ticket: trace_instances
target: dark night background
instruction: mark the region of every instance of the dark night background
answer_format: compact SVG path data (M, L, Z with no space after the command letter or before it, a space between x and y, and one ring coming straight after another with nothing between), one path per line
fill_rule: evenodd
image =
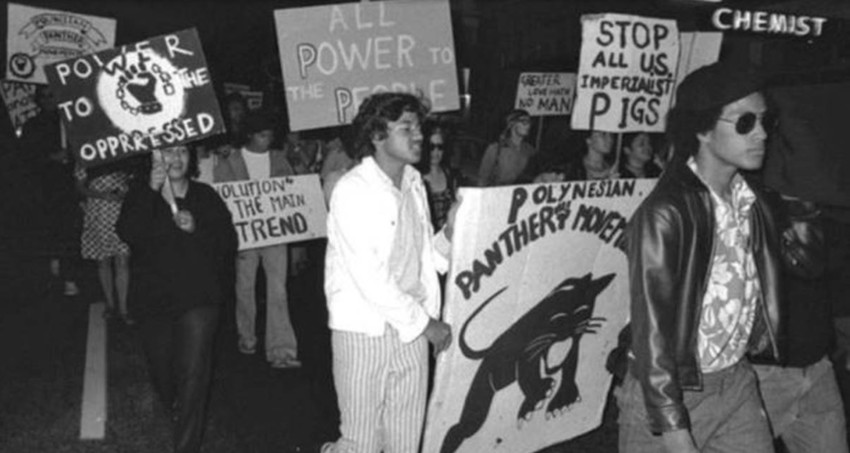
M581 45L580 15L587 13L615 12L677 19L681 31L714 31L708 19L717 6L827 17L824 35L813 39L748 33L725 33L720 59L757 64L763 69L781 108L783 126L766 165L767 178L781 188L821 203L843 207L841 214L850 222L850 155L846 150L850 111L850 0L730 1L708 3L690 0L450 0L458 70L470 68L471 109L451 113L462 162L474 167L483 147L497 135L502 115L513 107L517 78L521 72L575 72ZM0 452L134 452L167 451L169 427L156 414L139 347L132 329L116 323L109 324L109 417L105 441L79 441L80 403L89 303L103 299L92 262L79 282L83 296L64 299L48 271L47 256L36 253L43 239L26 217L33 208L27 189L32 186L12 152L18 144L4 109L0 109L0 402ZM292 317L305 367L291 375L271 370L263 360L237 353L232 319L222 324L223 340L217 343L217 367L210 406L205 452L310 451L302 446L335 437L338 420L330 375L329 343L321 280L321 254L319 249L312 268L289 289L294 300ZM275 9L344 3L324 0L20 0L16 3L117 19L116 45L130 44L150 37L194 27L198 30L214 83L232 82L246 84L265 93L265 101L282 105L284 100L273 15ZM575 440L546 449L545 453L616 451L617 431L609 410L602 427ZM569 117L547 117L541 140L543 151L571 154ZM7 0L0 3L0 24L6 29ZM0 61L6 62L6 43L0 44Z
M473 100L466 127L475 136L488 140L495 133L500 115L512 107L517 74L524 71L576 71L580 47L580 16L585 13L616 12L676 18L682 31L711 31L710 14L719 6L747 9L761 9L829 18L822 37L808 40L784 36L743 33L726 33L722 58L752 61L763 66L777 83L823 82L828 79L846 79L850 71L850 2L842 0L750 1L743 0L709 3L690 0L632 0L628 1L562 0L450 0L458 68L471 68L469 92ZM324 5L343 2L323 0L171 0L29 0L21 3L36 7L63 9L118 19L116 45L128 44L154 36L193 27L198 30L215 83L232 82L247 84L270 95L274 102L283 102L283 91L273 17L274 9ZM558 128L549 127L544 142L558 142ZM6 24L6 10L4 6L0 11L0 23ZM0 54L5 62L5 46L0 46Z

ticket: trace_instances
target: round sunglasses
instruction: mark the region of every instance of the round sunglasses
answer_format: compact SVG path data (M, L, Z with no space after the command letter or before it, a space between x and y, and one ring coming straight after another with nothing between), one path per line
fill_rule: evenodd
M775 128L778 123L778 118L772 113L768 112L763 115L759 115L753 112L747 112L742 114L735 120L724 118L720 118L717 120L733 124L734 124L736 132L741 135L747 135L755 129L756 123L758 120L765 131L769 131Z

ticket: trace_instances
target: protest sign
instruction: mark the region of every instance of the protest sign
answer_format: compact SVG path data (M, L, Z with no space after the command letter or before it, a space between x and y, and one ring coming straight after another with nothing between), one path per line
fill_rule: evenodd
M447 282L444 316L455 336L449 349L438 357L434 391L429 407L423 453L442 453L498 451L530 453L581 434L600 425L611 376L604 367L608 353L617 345L617 337L628 318L628 289L626 256L619 248L627 220L656 182L652 180L621 179L461 190L452 250L452 269Z
M528 111L531 116L546 116L567 115L571 113L576 77L575 73L522 73L519 78L515 103L515 108Z
M11 81L2 81L0 85L2 97L16 134L20 135L23 124L38 113L40 109L35 100L35 96L37 85Z
M275 10L275 21L291 131L349 124L362 101L372 93L386 91L401 91L422 95L436 112L459 109L459 102L454 47L449 4L448 0L429 0L412 2L393 1L365 2L280 10Z
M190 29L47 66L45 70L56 99L62 120L66 127L69 144L78 162L84 166L92 166L146 152L156 148L185 144L224 131L224 125L197 32Z
M47 83L43 69L46 65L67 59L73 58L111 48L115 43L116 21L112 19L10 3L8 7L7 50L7 79L26 82L43 84Z
M645 131L650 132L660 132L665 130L665 120L674 86L675 71L677 67L679 54L679 36L676 21L620 14L582 15L582 43L577 80L577 94L571 121L573 129L615 132Z
M318 174L280 177L266 179L219 183L212 185L227 205L232 215L235 229L239 238L239 250L244 250L272 245L302 241L326 236L326 223L327 211Z
M252 91L248 85L225 82L223 86L226 95L233 93L239 93L244 99L249 110L257 110L262 109L264 93L260 91Z

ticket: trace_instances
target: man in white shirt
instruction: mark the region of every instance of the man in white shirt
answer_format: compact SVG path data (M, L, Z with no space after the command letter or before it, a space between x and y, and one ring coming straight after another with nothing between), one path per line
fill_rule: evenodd
M357 136L355 148L363 160L341 178L331 196L325 274L325 287L332 333L333 371L341 415L341 439L323 446L322 452L413 452L418 451L425 411L428 365L428 342L432 343L436 353L444 350L451 342L450 326L439 320L441 294L436 272L447 270L453 214L444 230L435 236L431 225L425 191L420 174L411 166L420 160L422 137L420 124L426 109L417 97L401 93L378 93L364 100L353 123Z
M267 304L265 350L266 358L273 368L295 368L301 366L297 356L297 340L290 320L286 288L288 257L287 244L282 244L240 251L236 263L236 320L239 339L238 348L244 354L253 354L256 350L255 320L256 316L255 283L258 266L262 261L267 283ZM256 113L245 120L246 144L239 150L230 154L226 159L219 159L214 172L215 182L265 179L295 174L282 151L268 150L274 138L274 121L269 117Z

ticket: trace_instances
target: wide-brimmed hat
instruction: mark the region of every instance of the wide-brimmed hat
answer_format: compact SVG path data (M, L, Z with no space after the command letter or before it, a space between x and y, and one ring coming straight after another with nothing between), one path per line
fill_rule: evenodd
M734 65L726 63L717 62L698 69L689 74L678 86L676 94L676 108L683 110L698 111L724 106L763 89L764 80L755 68L742 65Z

